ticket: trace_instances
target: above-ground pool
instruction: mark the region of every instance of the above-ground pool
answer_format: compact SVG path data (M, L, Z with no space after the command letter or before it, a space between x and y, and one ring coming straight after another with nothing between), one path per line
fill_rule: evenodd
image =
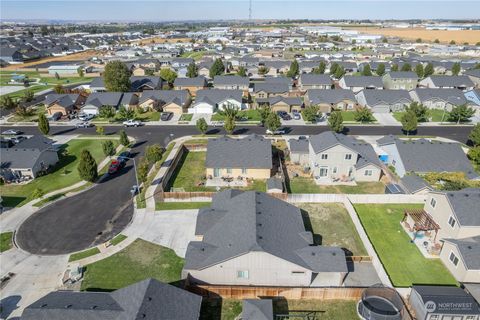
M406 310L403 301L394 289L381 286L375 286L365 290L362 295L362 297L357 306L357 312L361 319L372 320L397 320L405 319L404 317Z

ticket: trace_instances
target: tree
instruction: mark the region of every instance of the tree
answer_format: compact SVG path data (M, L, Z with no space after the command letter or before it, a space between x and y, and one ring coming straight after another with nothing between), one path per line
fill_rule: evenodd
M245 77L247 76L246 69L242 66L241 65L238 69L237 74L239 76Z
M235 120L238 115L239 111L234 105L226 104L228 105L224 106L222 110L218 112L219 114L224 116L227 119Z
M42 35L43 36L49 35L48 34L48 27L46 25L42 25L41 27L41 31L40 31Z
M265 122L265 124L268 130L269 130L272 132L274 132L279 129L281 125L281 121L279 116L275 113L274 112L270 112Z
M383 38L382 39L382 43L388 43L388 39L385 37Z
M331 75L335 75L336 72L339 66L337 62L333 62L330 67L330 73Z
M292 78L298 75L299 73L299 65L297 61L298 60L293 60L293 62L291 63L289 71L287 72L287 76Z
M20 104L15 108L15 114L20 117L27 117L31 115L31 111L24 105Z
M198 76L198 69L195 63L193 62L191 62L188 66L186 76L190 78L193 78Z
M401 71L407 72L412 71L412 68L410 64L408 63L404 63L401 69Z
M105 88L109 91L114 92L126 92L130 91L131 84L130 79L131 74L129 69L127 68L126 64L120 61L111 61L106 64L103 77L104 77Z
M424 71L424 77L429 77L429 76L434 74L434 67L432 63L428 63L425 68Z
M144 183L147 179L149 170L149 163L147 159L145 158L140 158L139 165L138 163L137 170L137 176L138 180L140 183Z
M235 119L233 118L228 117L225 119L224 128L228 134L232 134L235 129Z
M123 130L121 130L120 133L120 138L119 140L121 145L126 146L128 146L130 143L129 139L125 131Z
M65 91L62 85L60 84L56 84L53 90L54 90L55 93L60 94L64 93Z
M147 146L145 150L145 156L149 163L152 164L153 164L161 160L164 152L164 149L158 144L152 144L154 145Z
M319 108L319 107L315 105L311 105L313 106L306 107L302 110L302 114L304 121L311 122L315 122L318 114Z
M359 122L365 123L373 121L373 116L371 110L365 107L361 107L354 111L354 119Z
M107 157L115 155L116 151L115 147L112 141L111 140L107 140L102 142L102 149L105 156Z
M123 106L121 106L118 113L118 117L119 119L124 120L133 119L135 116L135 112L131 108L127 108Z
M381 63L377 66L376 72L378 76L383 76L385 73L385 64Z
M84 76L84 71L82 67L79 67L77 70L77 72L79 76L79 77L83 78Z
M59 80L60 79L60 75L56 72L55 71L55 76L56 80Z
M49 122L47 118L44 113L40 113L38 119L38 128L43 135L48 135L49 131L50 131Z
M264 75L268 73L269 72L269 68L268 68L264 66L260 66L258 69L258 74L260 75Z
M97 163L88 150L85 149L81 151L80 160L77 169L82 180L90 182L94 182L97 178L98 176L97 167Z
M177 73L174 71L168 68L162 68L160 71L160 77L166 81L170 84L173 84L175 80L177 77Z
M372 76L371 68L369 64L365 64L363 68L362 73L363 76Z
M480 165L480 146L475 146L469 150L468 155L469 159L471 159L476 165Z
M428 122L429 114L429 109L422 104L417 102L413 102L408 106L406 107L405 111L408 112L412 112L416 115L417 122Z
M460 72L461 71L461 67L459 62L457 62L452 65L452 70L451 70L453 75L457 76Z
M417 75L419 78L423 78L424 74L424 68L422 64L420 63L418 63L415 67L415 71Z
M257 109L260 115L261 122L262 126L264 126L268 117L271 112L270 108L264 106Z
M473 69L477 69L475 70L480 69L480 63L476 63ZM478 43L477 46L480 46L480 43Z
M422 39L421 38L417 38L416 41L416 43L421 43L422 41Z
M439 44L440 43L439 39L435 39L434 42L434 43Z
M457 43L453 40L451 40L450 43L450 45L454 45Z
M402 116L401 120L402 126L403 131L407 134L407 136L411 133L417 130L418 121L416 116L415 113L410 111L411 112L407 112Z
M323 61L322 61L318 64L320 65L316 68L314 68L313 73L316 74L324 74L326 69L326 63Z
M335 72L335 75L334 75L336 79L338 79L342 78L345 73L344 68L342 66L338 66L338 67Z
M23 99L25 102L29 102L33 100L34 98L34 92L32 90L28 89L24 91L24 95Z
M208 125L205 119L202 117L203 118L199 118L196 122L196 127L202 134L203 135L207 132L208 128Z
M148 76L154 76L155 71L152 69L146 69L145 71L145 75Z
M97 134L101 135L105 135L104 134L105 131L103 126L97 126L96 129Z
M11 110L17 108L18 104L19 105L18 101L7 95L5 95L0 98L0 108L3 110Z
M338 133L342 132L344 128L343 123L343 119L342 115L340 111L332 111L328 120L328 124L331 130Z
M115 115L115 108L112 106L108 106L104 105L99 108L99 112L98 114L100 118L109 119L114 117Z
M480 146L480 123L477 123L473 128L469 135L469 139L471 140L474 146Z
M455 106L449 114L449 121L453 122L457 122L457 124L461 122L465 122L469 121L469 118L473 116L475 114L475 110L469 107L465 104L457 106Z
M398 64L393 64L391 67L391 71L394 72L398 71Z
M217 58L212 65L209 71L209 75L212 80L215 76L224 74L225 68L225 67L222 60L219 58Z

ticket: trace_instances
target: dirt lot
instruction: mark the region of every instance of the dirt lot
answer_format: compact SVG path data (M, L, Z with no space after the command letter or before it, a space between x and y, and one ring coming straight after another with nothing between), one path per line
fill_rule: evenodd
M5 71L11 70L9 71L34 67L37 65L55 61L78 61L87 60L95 56L101 55L101 53L94 50L87 50L87 51L76 53L70 55L57 57L50 57L38 60L28 62L21 64L16 64L8 66L1 69Z
M427 41L433 41L438 38L441 42L448 43L453 39L458 44L462 44L466 42L473 44L480 42L480 30L427 30L423 28L404 29L392 28L353 28L363 33L378 34L388 36L405 38L414 40L420 38Z

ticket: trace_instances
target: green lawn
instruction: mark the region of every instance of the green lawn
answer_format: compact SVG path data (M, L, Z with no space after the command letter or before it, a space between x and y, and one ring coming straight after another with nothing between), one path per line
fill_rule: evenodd
M193 114L182 114L179 120L179 121L183 121L188 122L192 120L193 116Z
M430 122L441 122L443 116L443 121L446 122L448 118L448 111L447 113L446 111L444 115L444 111L439 109L431 109L429 110ZM402 117L405 113L406 112L393 112L392 114L395 119L399 121L401 121Z
M127 286L147 278L154 278L160 281L168 283L174 282L181 279L181 271L183 267L184 260L176 255L173 250L139 239L138 239L121 251L109 257L86 266L85 276L81 286L81 290L90 290L94 291L103 290L113 290Z
M339 203L304 203L297 206L302 210L302 215L306 229L314 234L314 243L318 245L331 246L338 246L346 249L356 256L364 256L368 255L366 250L345 207Z
M122 234L118 234L118 235L111 240L110 239L110 244L112 245L116 245L120 243L126 239L127 239L127 236L126 236Z
M59 163L53 168L52 173L39 177L24 185L6 185L0 186L0 192L2 195L4 207L11 207L20 206L34 199L31 194L35 189L39 188L45 193L67 187L81 181L77 169L80 154L83 149L88 149L98 164L105 158L103 153L101 144L103 139L92 140L84 139L73 139L63 146L59 152ZM115 145L118 146L118 140L112 139ZM109 139L105 136L105 140Z
M406 287L415 284L457 285L456 281L439 259L426 259L419 250L416 245L410 242L410 238L400 225L403 215L404 208L423 208L423 205L389 204L390 205L366 204L357 204L355 208L371 242L380 258L394 286Z
M21 116L15 115L9 118L8 117L8 122L38 122L38 118L41 113L45 113L45 108L43 105L35 110L32 110L31 115L27 116Z
M96 247L88 249L87 250L72 254L69 258L69 262L71 262L83 259L97 254L100 253L100 250Z
M341 111L341 116L342 114L343 121L348 122L357 122L354 118L355 113L353 112L355 111Z
M0 252L3 252L8 250L11 249L13 244L12 243L13 232L5 232L0 234Z
M138 113L135 115L135 119L138 120L146 122L149 121L159 121L160 119L160 112L156 111L149 111L139 114Z
M380 182L357 182L356 186L339 185L329 186L322 186L315 184L312 178L294 177L296 178L290 178L287 187L289 193L329 193L352 194L383 194L385 189L384 183Z
M24 89L22 89L11 93L5 94L5 96L9 96L12 98L23 98L26 90L30 90L34 92L32 93L36 93L47 89L53 88L53 85L33 85L27 88L26 88L22 86L19 86Z
M310 316L315 315L315 319L329 320L348 319L357 319L356 306L357 301L333 300L310 300L306 299L296 300L277 299L273 298L273 308L274 314L300 314L305 315L310 312ZM218 299L212 298L203 300L200 320L218 319L225 320L234 320L242 311L242 301L234 299ZM296 317L291 319L299 320L304 318Z
M237 122L242 123L242 121L238 121L242 118L245 117L248 119L245 121L254 121L259 122L261 121L261 117L259 112L260 111L251 109L252 110L246 110L242 111L238 111ZM218 113L212 114L211 121L223 121L225 120L225 116Z
M208 202L157 202L156 205L156 210L176 210L197 209L208 206L212 203Z
M186 58L191 58L195 60L200 60L204 55L214 52L212 51L197 51L193 52L185 52L180 56Z

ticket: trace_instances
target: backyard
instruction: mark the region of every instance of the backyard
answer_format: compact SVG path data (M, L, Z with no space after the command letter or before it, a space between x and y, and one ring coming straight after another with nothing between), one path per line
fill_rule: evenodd
M288 193L327 193L360 194L383 194L385 190L385 185L381 182L357 182L357 186L341 185L318 185L314 182L312 178L308 177L291 177L287 183L287 187Z
M306 319L302 316L309 314L311 316L316 315L315 319L329 320L346 319L354 319L358 318L356 311L356 301L334 300L310 300L306 299L298 300L288 300L280 298L273 298L273 308L274 314L288 314L289 312L293 314L301 314L302 317L291 317L287 319L295 320ZM242 301L234 299L203 299L202 308L200 319L205 320L213 319L232 320L236 318L242 311Z
M105 158L103 153L101 144L104 139L75 139L69 141L67 144L62 146L59 151L59 161L49 174L37 178L26 184L16 185L4 185L0 186L0 191L3 200L2 204L6 207L12 207L21 206L34 199L32 193L37 189L41 189L42 193L46 193L67 187L81 181L77 169L80 154L83 149L88 149L98 164ZM115 145L118 146L118 140L112 139Z
M411 243L408 235L401 227L400 222L403 217L403 210L407 208L423 208L423 205L390 204L389 205L371 204L356 204L355 208L363 226L390 278L394 286L405 287L415 284L456 285L458 284L439 259L426 259L418 249L415 244Z
M121 251L109 257L86 266L85 276L81 286L81 290L89 290L96 291L103 290L109 291L124 287L147 278L153 278L166 283L178 282L181 278L181 271L184 263L183 259L177 256L173 250L139 239L138 239Z
M345 207L339 203L324 203L320 204L312 203L304 203L297 206L302 210L302 214L306 230L312 231L315 245L332 246L338 246L347 249L353 256L364 256L368 255L366 250Z

